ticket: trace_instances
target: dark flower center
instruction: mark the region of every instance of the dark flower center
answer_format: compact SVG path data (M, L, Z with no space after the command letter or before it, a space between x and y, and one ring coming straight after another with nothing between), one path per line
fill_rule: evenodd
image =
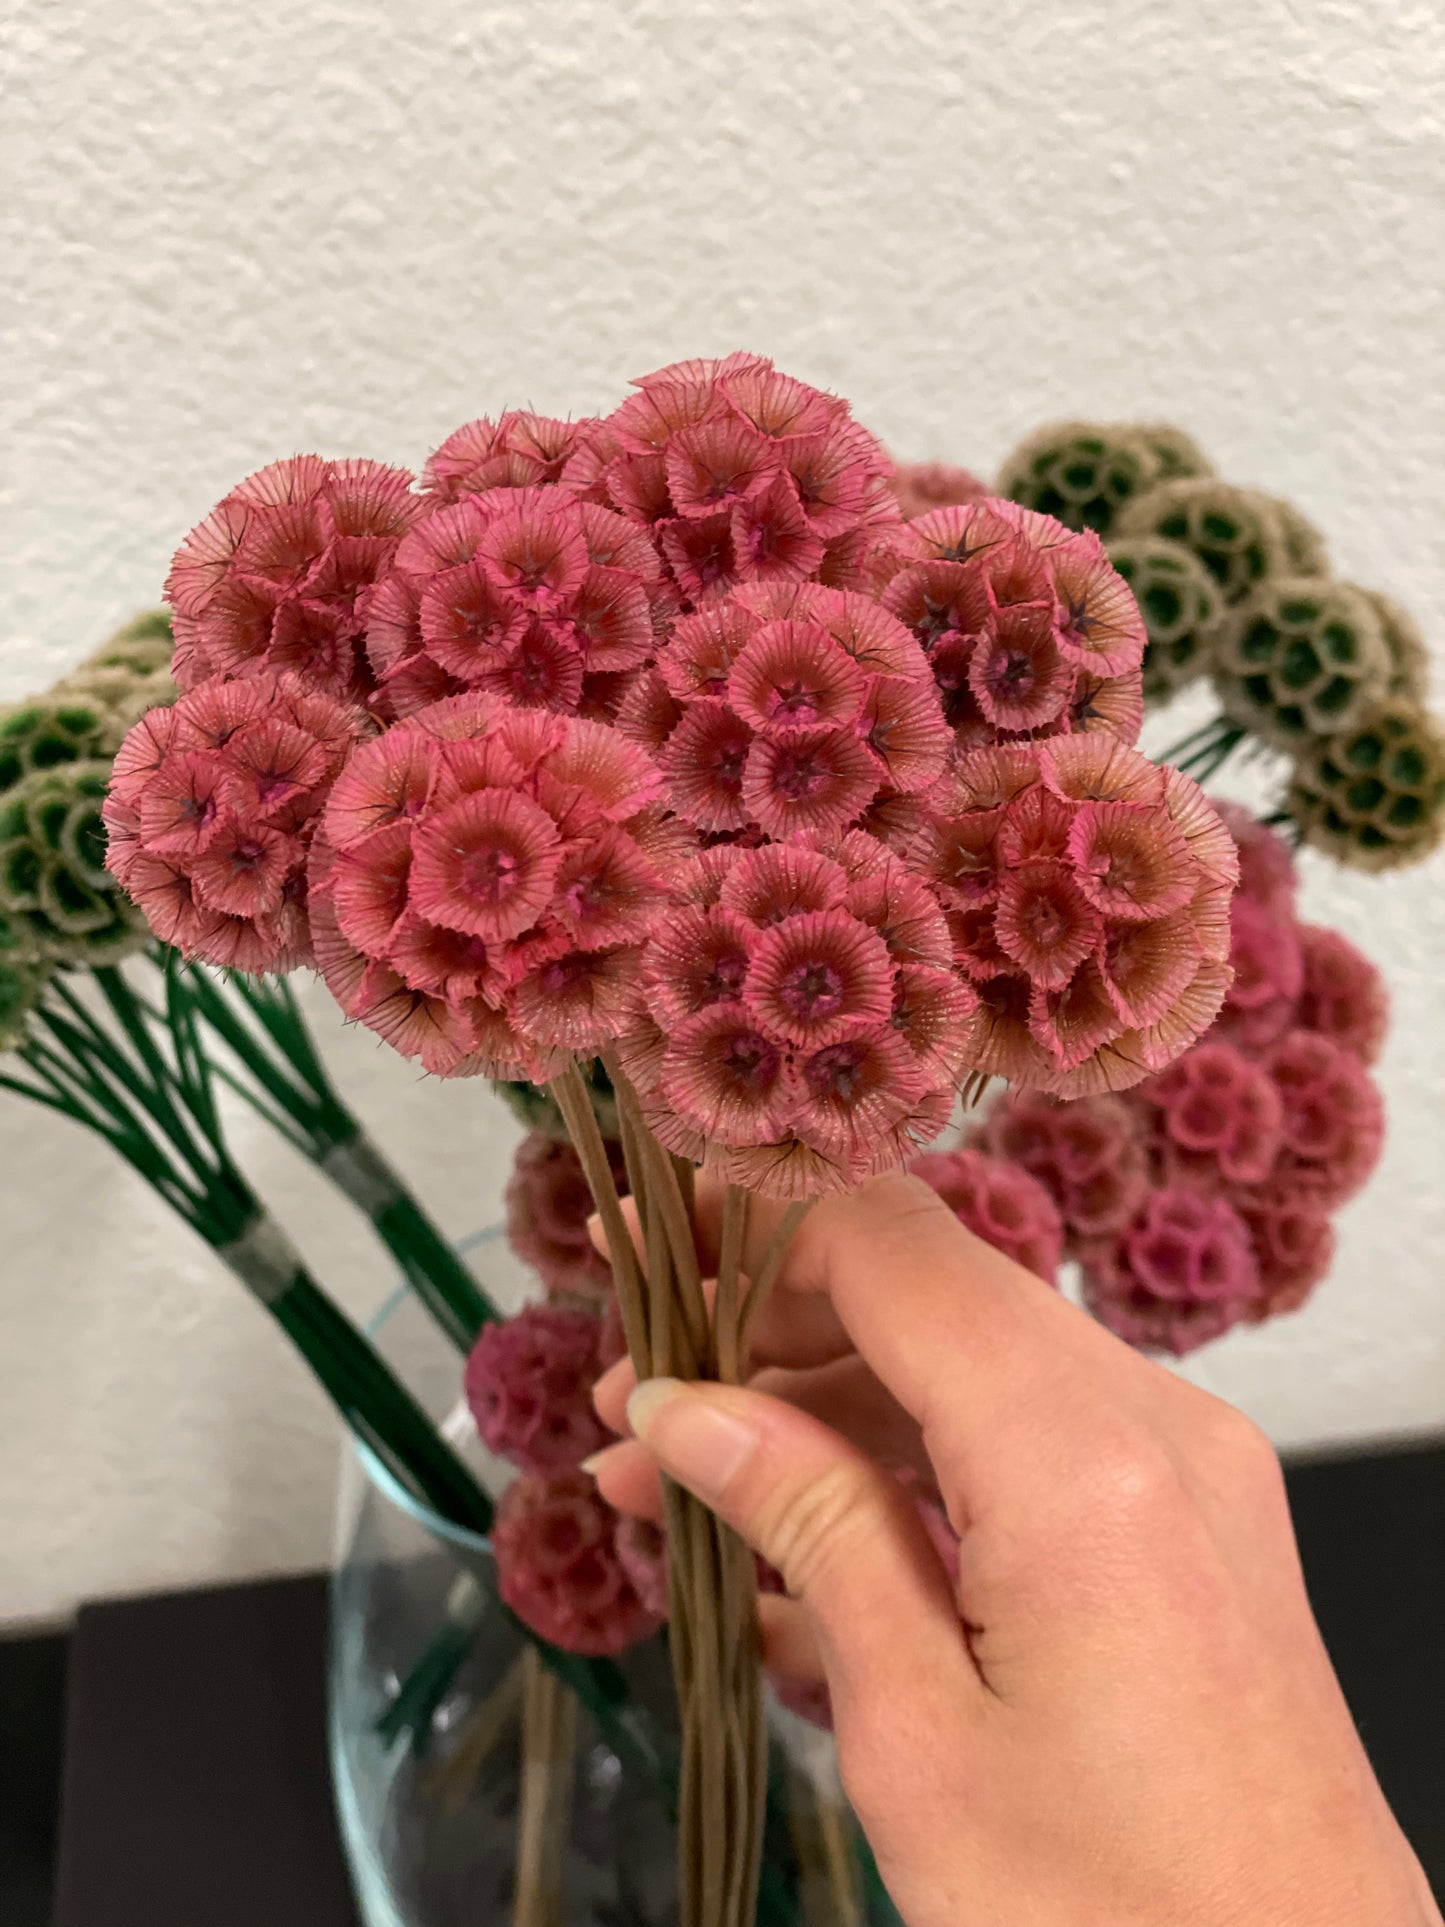
M802 962L786 974L779 988L779 996L784 1005L800 1019L814 1021L832 1016L840 1009L843 1001L843 979L836 969L825 961Z

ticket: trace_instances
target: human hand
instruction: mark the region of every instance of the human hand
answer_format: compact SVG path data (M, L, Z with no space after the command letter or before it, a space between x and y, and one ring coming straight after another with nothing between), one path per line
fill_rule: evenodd
M749 1388L635 1382L625 1361L598 1383L598 1410L615 1429L636 1434L591 1461L603 1493L621 1509L660 1518L659 1466L711 1506L784 1575L790 1597L761 1600L767 1663L793 1679L827 1679L843 1782L908 1927L1440 1927L1441 1917L1372 1774L1308 1609L1277 1460L1263 1435L1235 1410L1135 1353L1037 1279L971 1235L921 1181L893 1176L820 1203L803 1221L755 1335ZM884 1465L910 1464L936 1482L961 1541L957 1593L910 1498ZM720 1197L700 1183L697 1212L704 1262L715 1262ZM744 1261L756 1263L781 1209L754 1200Z

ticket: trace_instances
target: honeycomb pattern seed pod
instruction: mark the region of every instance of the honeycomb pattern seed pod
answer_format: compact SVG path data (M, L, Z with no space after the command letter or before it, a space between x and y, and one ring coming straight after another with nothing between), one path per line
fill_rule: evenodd
M1103 537L1113 532L1125 507L1162 480L1161 458L1143 432L1129 425L1064 421L1042 427L1016 448L1002 466L997 491L1031 510L1050 516L1074 531L1088 529Z
M174 646L172 618L169 609L157 608L140 613L116 631L85 659L84 667L124 667L146 675L162 669L168 670Z
M19 959L5 950L3 936L4 917L0 914L0 1052L7 1052L21 1047L26 1042L29 1017L37 1005L50 975L49 967L42 963Z
M1146 446L1155 457L1160 480L1207 477L1214 475L1214 467L1195 441L1183 430L1171 424L1159 422L1145 422L1132 425L1132 431Z
M149 936L143 917L105 870L107 841L101 814L110 774L109 763L99 760L31 772L0 798L0 906L27 937L35 958L96 965L111 962L143 946Z
M1350 728L1382 699L1390 678L1390 657L1378 617L1368 598L1352 585L1303 577L1282 577L1262 585L1221 622L1214 647L1214 680L1225 713L1263 740L1291 754L1307 743Z
M1108 545L1109 560L1135 595L1149 639L1143 661L1143 688L1146 704L1161 702L1209 668L1211 638L1224 607L1219 589L1204 564L1186 547L1159 537L1120 538Z
M1382 592L1362 589L1361 593L1376 612L1390 659L1389 695L1423 705L1428 696L1430 667L1428 646L1418 625L1403 607Z
M1419 862L1439 844L1445 821L1445 733L1436 719L1417 704L1392 696L1346 731L1305 747L1296 763L1285 806L1301 827L1303 840L1348 866L1373 873Z
M11 707L0 715L0 795L33 772L51 770L67 764L92 760L109 752L111 727L109 712L103 703L88 695L56 692Z
M1276 513L1284 539L1286 563L1289 573L1300 576L1327 576L1330 572L1329 554L1323 533L1299 510L1284 498L1260 493L1260 499L1269 503Z
M1121 537L1158 536L1181 544L1193 552L1211 573L1227 604L1242 600L1259 582L1283 572L1289 565L1289 547L1277 505L1268 496L1207 477L1167 481L1128 502L1120 514L1114 533Z

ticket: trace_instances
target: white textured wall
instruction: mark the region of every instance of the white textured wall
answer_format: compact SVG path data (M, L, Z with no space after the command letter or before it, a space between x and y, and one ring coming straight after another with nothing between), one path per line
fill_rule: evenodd
M460 420L512 401L560 413L612 405L626 377L678 355L748 345L845 394L897 450L994 465L1019 433L1056 413L1169 415L1199 434L1228 473L1288 493L1329 530L1342 568L1395 592L1445 636L1441 511L1442 13L1407 0L1218 0L1207 8L1102 0L705 0L488 0L260 0L228 10L167 0L13 0L7 14L0 239L6 260L0 700L42 685L157 590L173 542L235 478L296 446L414 461ZM101 1148L8 1102L0 1111L0 1618L54 1612L81 1595L317 1559L324 1550L332 1440L325 1413L265 1322ZM1219 1345L1200 1369L1292 1443L1445 1423L1441 1092L1445 1071L1437 972L1445 926L1440 867L1378 884L1311 872L1310 906L1350 928L1390 971L1399 1017L1385 1072L1394 1126L1385 1168L1348 1219L1337 1275L1300 1318ZM487 1216L507 1130L481 1091L427 1088L361 1036L337 1037L337 1061L356 1099L455 1230ZM256 1169L353 1303L375 1294L383 1273L352 1225L275 1149L256 1144Z

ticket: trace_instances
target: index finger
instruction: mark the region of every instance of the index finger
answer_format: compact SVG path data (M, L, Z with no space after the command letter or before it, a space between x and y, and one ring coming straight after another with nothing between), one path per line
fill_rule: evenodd
M819 1201L797 1227L777 1278L780 1292L824 1296L857 1350L898 1402L917 1420L956 1527L1007 1491L1036 1488L1040 1471L1058 1465L1063 1439L1083 1421L1088 1407L1101 1414L1121 1371L1147 1367L1050 1286L968 1231L923 1180L897 1173ZM781 1220L784 1206L755 1197L750 1209L742 1268L755 1273ZM696 1218L704 1263L715 1246L721 1210L721 1187L698 1181Z

